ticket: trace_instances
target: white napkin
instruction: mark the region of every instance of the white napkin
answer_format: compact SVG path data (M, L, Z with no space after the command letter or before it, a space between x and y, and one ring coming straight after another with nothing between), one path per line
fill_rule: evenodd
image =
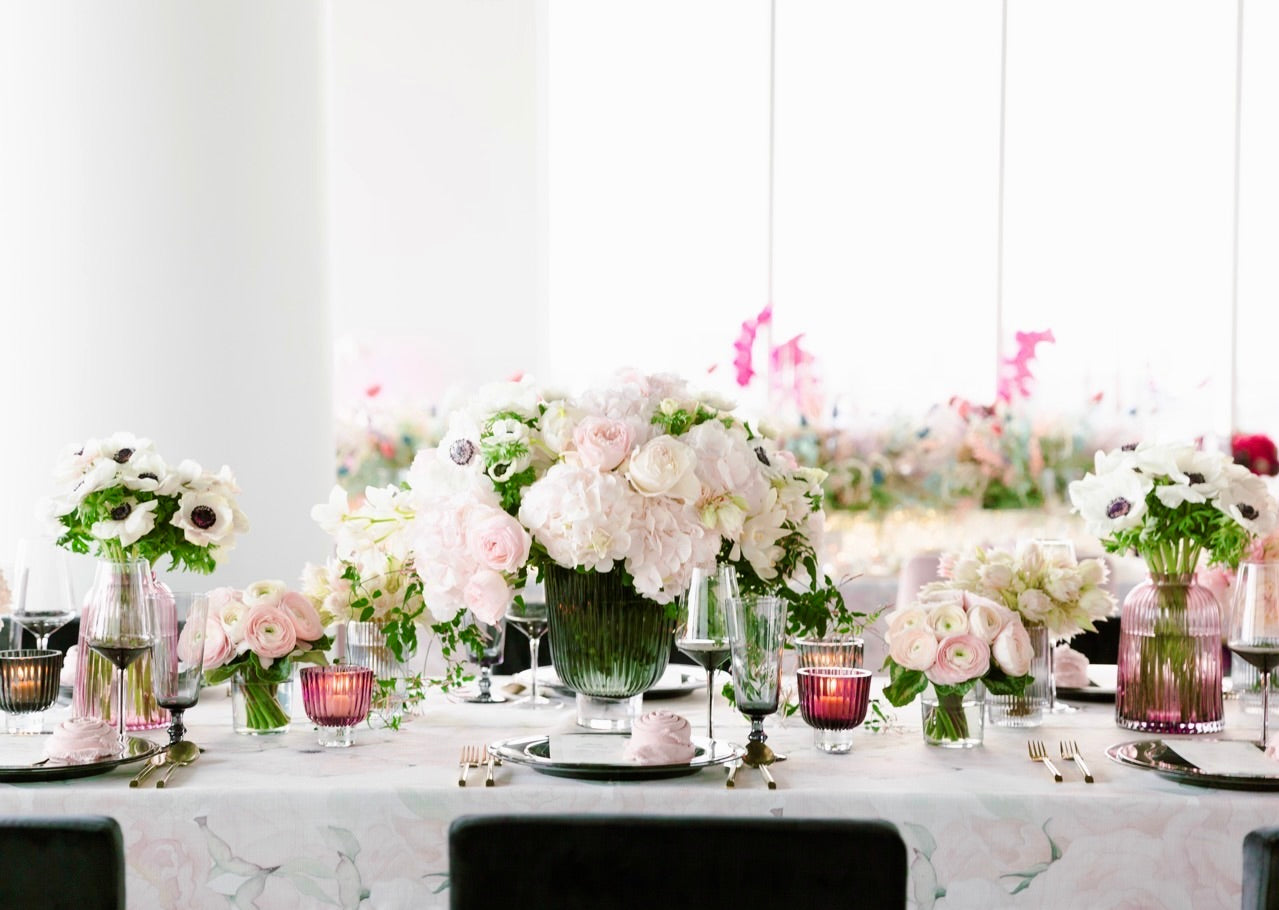
M1207 740L1165 740L1166 745L1187 761L1206 773L1217 774L1242 774L1258 776L1279 777L1279 761L1270 758L1251 742L1234 740L1211 741Z

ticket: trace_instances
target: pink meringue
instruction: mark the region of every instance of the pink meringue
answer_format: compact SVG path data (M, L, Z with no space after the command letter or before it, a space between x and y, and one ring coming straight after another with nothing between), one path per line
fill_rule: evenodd
M1088 676L1089 660L1085 655L1070 648L1066 645L1058 645L1053 652L1053 675L1055 686L1080 689L1089 687L1090 683Z
M695 756L696 750L691 741L691 724L681 716L665 710L658 710L644 714L634 722L630 739L623 752L624 758L642 765L659 765L688 763Z
M119 737L115 727L97 718L77 717L60 723L54 730L44 749L44 755L51 761L72 764L83 764L106 758L116 757L122 752Z

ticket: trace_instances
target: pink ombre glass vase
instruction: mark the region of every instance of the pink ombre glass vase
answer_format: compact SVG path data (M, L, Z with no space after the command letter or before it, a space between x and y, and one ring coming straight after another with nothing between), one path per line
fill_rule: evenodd
M304 707L307 715L319 728L319 745L326 747L347 747L353 743L353 727L367 719L370 709L374 677L372 669L353 665L306 666L300 672Z
M81 616L74 691L74 716L98 718L114 725L117 703L115 695L116 671L109 661L89 648L86 637L98 605L117 600L132 601L136 596L133 589L139 582L154 598L156 634L176 635L177 625L175 600L168 587L157 581L149 564L145 560L117 561L103 559L97 563L93 585L86 594ZM167 728L170 722L169 712L158 705L154 689L150 653L131 663L124 675L126 728L131 731Z
M1148 733L1190 734L1219 732L1224 728L1220 609L1213 592L1195 582L1193 574L1151 574L1149 579L1132 589L1124 600L1121 613L1115 716L1119 726Z

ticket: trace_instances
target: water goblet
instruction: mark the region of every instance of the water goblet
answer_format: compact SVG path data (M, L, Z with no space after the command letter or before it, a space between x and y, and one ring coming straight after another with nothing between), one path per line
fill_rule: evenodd
M772 763L778 758L767 744L763 726L765 717L776 712L779 705L783 645L785 638L787 618L787 601L777 596L744 595L731 599L731 660L737 708L751 720L751 729L743 763L750 767L761 767Z
M1269 701L1271 672L1279 663L1279 562L1244 562L1239 568L1234 592L1227 636L1227 646L1238 656L1256 668L1261 676L1262 724L1260 747L1265 748L1268 742Z
M45 649L18 649L0 652L0 711L5 712L5 732L11 734L39 734L43 732L43 712L56 701L59 690L59 678L63 662L63 655L60 651Z
M814 746L821 751L836 754L844 754L851 751L854 730L864 721L868 709L871 672L867 669L838 666L799 667L797 674L800 708L803 719L814 730Z
M730 565L725 564L709 571L694 568L688 592L681 599L680 619L676 631L675 645L678 649L705 669L707 676L707 737L713 740L714 673L729 660L731 648L729 628L730 601L739 595L736 570Z
M203 679L203 655L209 600L207 593L173 593L177 617L186 617L180 631L177 625L155 631L151 666L154 689L157 703L170 712L169 743L173 744L182 740L186 731L183 721L183 712L197 704Z
M471 659L481 668L477 691L462 700L469 703L482 704L504 703L508 700L499 693L492 691L492 668L502 661L505 643L506 617L502 616L495 624L487 624L474 617L472 619L479 633L481 641L479 647L469 644L468 649Z
M36 637L36 650L47 650L51 635L77 616L67 552L48 541L25 539L19 541L14 575L14 609L11 620Z
M307 715L319 728L318 744L326 748L341 748L353 745L353 727L366 719L370 711L374 678L373 669L349 664L325 666L307 666L300 671L304 708Z
M125 698L126 694L125 671L133 663L151 650L154 640L154 597L145 582L146 561L136 560L124 565L115 588L92 612L92 619L84 637L90 648L116 667L118 704L117 723L121 751L127 753Z
M530 653L530 695L515 701L514 706L519 708L546 709L552 710L562 708L564 703L540 694L538 690L538 674L540 641L547 631L549 625L548 608L545 601L528 600L521 596L514 600L506 615L507 625L512 625L528 638Z

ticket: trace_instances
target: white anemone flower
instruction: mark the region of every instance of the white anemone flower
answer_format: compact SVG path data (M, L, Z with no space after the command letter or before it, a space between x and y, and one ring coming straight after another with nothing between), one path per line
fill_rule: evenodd
M234 532L236 523L235 509L229 499L214 492L192 492L181 495L178 509L169 522L182 530L187 541L198 546L220 545Z
M93 536L101 540L118 539L121 545L125 547L131 546L154 529L155 523L155 511L159 503L155 500L140 503L131 497L112 507L108 518L94 523L91 529Z
M148 451L138 451L120 469L120 481L129 490L155 492L161 487L168 475L168 469L163 459L157 453Z
M136 454L155 451L151 439L139 437L127 432L118 432L100 443L103 455L122 465L128 462Z
M1264 536L1274 530L1279 519L1276 513L1276 503L1269 493L1263 480L1244 468L1232 464L1225 467L1223 486L1215 505L1218 509L1234 518L1238 523L1255 535Z
M1088 474L1081 480L1072 482L1069 487L1070 499L1085 521L1089 532L1100 538L1105 538L1122 531L1132 529L1140 525L1147 510L1146 498L1154 484L1149 477L1131 470L1112 472L1101 476Z
M1176 481L1172 484L1158 486L1155 491L1157 496L1164 505L1170 508L1176 508L1184 503L1200 504L1215 498L1220 491L1224 478L1224 467L1228 463L1221 453L1199 451L1185 447L1179 453L1176 464L1178 471L1185 477L1185 481Z

